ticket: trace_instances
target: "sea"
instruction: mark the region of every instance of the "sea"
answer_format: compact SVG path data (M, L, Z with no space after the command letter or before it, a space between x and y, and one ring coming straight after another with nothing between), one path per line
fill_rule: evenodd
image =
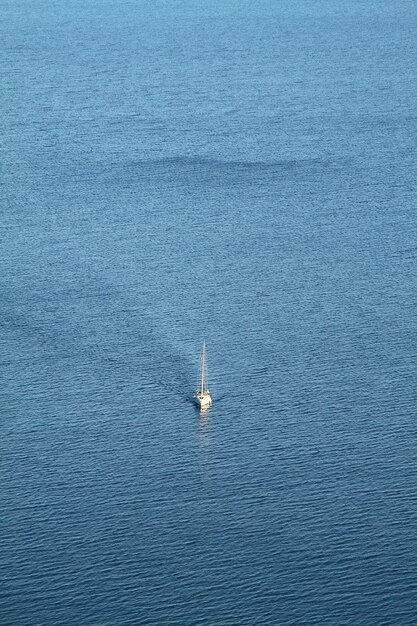
M417 4L412 0L30 0L1 1L1 232L0 623L4 626L411 626L417 625L417 149ZM212 408L201 414L193 402L203 337L206 341Z

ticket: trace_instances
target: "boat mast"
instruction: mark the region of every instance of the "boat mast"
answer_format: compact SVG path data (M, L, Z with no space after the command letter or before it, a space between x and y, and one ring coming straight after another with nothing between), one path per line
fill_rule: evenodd
M204 385L205 367L205 358L206 360L205 353L205 339L203 339L203 345L201 359L201 392L204 393Z

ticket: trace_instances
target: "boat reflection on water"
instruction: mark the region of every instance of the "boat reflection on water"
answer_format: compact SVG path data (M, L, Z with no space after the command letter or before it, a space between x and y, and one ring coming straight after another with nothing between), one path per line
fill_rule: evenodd
M201 409L199 413L198 442L200 462L204 468L204 473L207 479L206 473L212 461L213 443L213 436L212 425L210 421L210 409Z

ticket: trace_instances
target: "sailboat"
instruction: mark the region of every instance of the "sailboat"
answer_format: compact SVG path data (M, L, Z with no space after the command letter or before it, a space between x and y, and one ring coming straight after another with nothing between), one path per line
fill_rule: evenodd
M199 377L198 386L194 396L197 403L201 409L205 409L211 406L212 400L208 386L207 366L206 359L206 346L204 338L203 341L202 350L200 358L200 373Z

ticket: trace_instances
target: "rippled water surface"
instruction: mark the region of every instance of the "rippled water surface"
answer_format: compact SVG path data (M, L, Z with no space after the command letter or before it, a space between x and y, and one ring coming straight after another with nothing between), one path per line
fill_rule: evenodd
M417 417L416 413L417 307L416 137L417 59L415 52L416 4L372 0L196 1L4 0L1 8L4 49L2 68L2 239L1 426L2 490L0 622L6 626L314 626L411 626L417 624ZM192 403L202 337L206 336L213 407L201 416Z

